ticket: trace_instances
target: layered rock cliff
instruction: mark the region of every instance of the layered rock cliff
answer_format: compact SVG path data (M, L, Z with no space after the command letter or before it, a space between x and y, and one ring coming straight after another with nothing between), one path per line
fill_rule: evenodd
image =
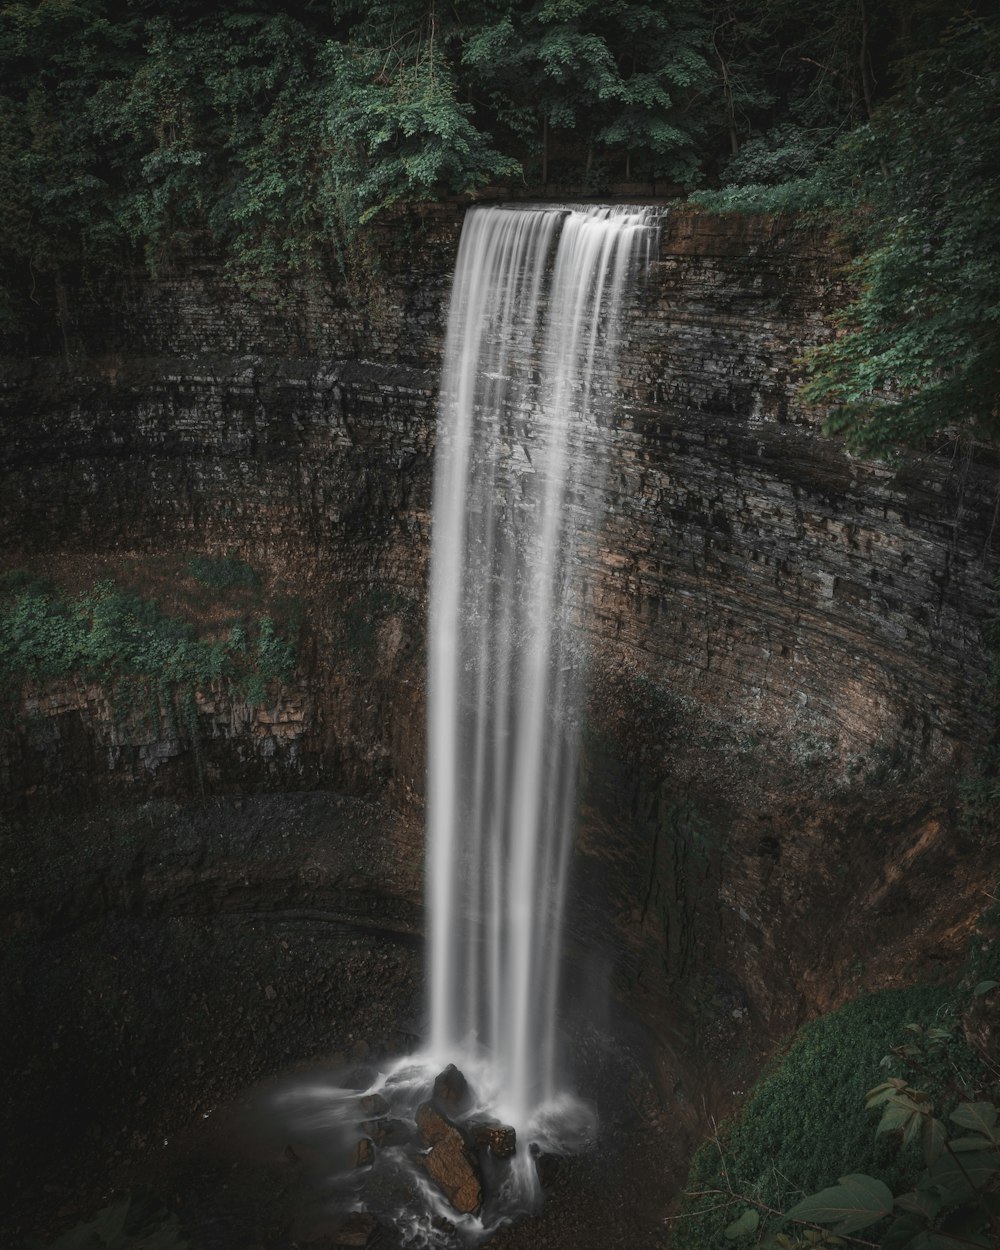
M835 1004L858 988L945 970L958 955L992 867L989 848L961 830L954 784L988 734L982 628L991 609L998 493L995 463L985 451L949 445L882 464L851 459L796 402L797 356L825 332L821 316L842 297L837 260L823 239L764 219L726 219L683 209L666 216L659 254L634 299L621 359L606 524L587 546L583 622L594 640L572 958L607 971L608 984L650 1034L675 1115L696 1135L707 1106L722 1107L767 1049L805 1014ZM207 698L198 712L208 790L325 788L384 797L418 821L423 772L423 639L437 364L462 207L444 204L398 226L365 299L338 282L292 287L255 302L236 295L207 257L130 292L124 311L80 307L68 357L11 358L3 365L0 509L5 567L42 566L70 588L108 575L170 603L190 553L235 551L261 573L268 596L298 601L304 620L296 682L254 710ZM117 726L100 689L29 689L1 739L8 803L18 808L71 795L182 795L197 786L192 744L159 726ZM396 838L396 853L417 869L418 842ZM418 901L418 873L401 892Z

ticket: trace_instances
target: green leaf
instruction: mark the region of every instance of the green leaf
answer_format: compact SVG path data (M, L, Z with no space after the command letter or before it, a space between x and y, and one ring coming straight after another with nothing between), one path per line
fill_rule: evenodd
M724 1229L724 1236L729 1240L736 1240L742 1237L750 1235L756 1231L760 1223L760 1214L755 1208L748 1208L735 1220Z
M929 1167L943 1152L947 1138L947 1131L945 1125L938 1119L932 1116L928 1116L923 1119L921 1141L925 1165Z
M908 1147L914 1143L918 1134L922 1132L923 1124L928 1117L920 1114L913 1114L907 1124L903 1135L902 1144L904 1148Z
M906 1082L896 1077L879 1085L868 1091L865 1097L865 1108L871 1108L889 1100L906 1087Z
M919 1121L919 1114L913 1106L908 1107L895 1102L888 1105L877 1128L876 1133L881 1134L902 1129L909 1123L912 1117L917 1116Z
M957 1158L945 1153L927 1170L926 1179L921 1181L920 1189L931 1185L957 1200L965 1196L971 1191L987 1184L1000 1168L1000 1164L994 1155L983 1152L963 1154Z
M996 1141L997 1108L991 1103L985 1102L961 1103L950 1115L951 1120L962 1128L966 1128L981 1133L992 1141Z
M929 1221L934 1219L940 1211L942 1203L939 1194L934 1188L912 1191L899 1196L895 1200L895 1205L905 1212L918 1215Z
M994 980L985 980L978 983L972 992L974 997L982 996L990 991L1000 985L1000 981Z
M883 1182L863 1174L850 1174L839 1179L839 1184L824 1190L801 1201L787 1213L788 1218L809 1222L835 1225L834 1231L847 1234L864 1228L892 1213L893 1206L892 1193Z
M916 1239L924 1237L927 1231L927 1222L920 1214L913 1212L908 1212L894 1220L881 1242L882 1250L915 1250L919 1243Z
M964 1235L952 1237L941 1231L931 1231L927 1233L926 1250L966 1250L970 1247L976 1247L980 1250L996 1250L993 1238L987 1235L977 1236ZM919 1246L914 1250L922 1250Z
M948 1143L949 1150L956 1153L987 1150L991 1144L989 1140L980 1135L953 1138Z

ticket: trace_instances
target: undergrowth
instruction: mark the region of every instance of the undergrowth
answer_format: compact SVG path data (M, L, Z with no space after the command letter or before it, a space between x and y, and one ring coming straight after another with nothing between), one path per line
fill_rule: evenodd
M744 1108L703 1143L694 1157L678 1215L671 1220L671 1250L720 1250L729 1246L789 1247L858 1244L904 1250L954 1250L961 1245L994 1245L975 1222L1000 1213L1000 1134L944 1142L963 1130L969 1115L994 1114L1000 1102L1000 1058L995 1051L1000 1031L1000 901L994 893L970 941L965 966L957 982L946 986L916 986L864 995L803 1027L787 1050L757 1084ZM860 1182L869 1196L883 1186L883 1209L831 1230L817 1228L843 1216L824 1213L823 1200L844 1193L843 1181ZM969 1192L947 1195L956 1178L943 1175L952 1147L959 1152L975 1148L976 1155L962 1155L967 1164L986 1157L986 1182L957 1177ZM947 1208L974 1228L965 1240L947 1229ZM862 1228L862 1237L837 1237Z
M256 589L260 583L259 575L252 567L230 550L224 556L218 557L200 555L192 558L187 565L188 572L203 586L214 591L223 591L238 587L243 588Z
M269 684L290 678L295 662L295 642L278 634L268 614L231 626L226 638L200 638L192 623L166 615L155 603L103 580L75 597L30 574L19 571L0 579L0 694L10 713L17 707L24 682L39 683L56 680L99 681L111 699L121 720L132 714L163 717L168 723L192 723L195 692L219 691L259 704L265 699Z
M679 1217L672 1223L672 1250L721 1250L734 1244L724 1231L732 1217L721 1194L732 1192L776 1210L785 1210L803 1195L833 1184L844 1174L862 1172L881 1178L893 1189L903 1185L917 1158L874 1132L877 1121L864 1106L865 1093L887 1073L881 1061L913 1019L944 1027L954 1023L951 990L938 987L916 987L864 995L832 1013L804 1026L788 1051L758 1083L741 1114L701 1146L693 1159Z

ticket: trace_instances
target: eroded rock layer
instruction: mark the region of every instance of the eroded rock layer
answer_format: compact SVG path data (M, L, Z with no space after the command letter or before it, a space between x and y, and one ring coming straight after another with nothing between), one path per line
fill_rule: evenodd
M605 524L589 543L582 618L594 645L573 957L586 963L596 1004L602 977L654 1032L664 1072L679 1072L671 1114L697 1126L705 1091L721 1106L761 1051L806 1013L833 1004L857 989L947 967L961 948L988 872L988 849L960 831L954 785L987 734L981 630L991 608L998 492L995 460L951 445L888 463L859 462L824 437L795 399L798 355L824 334L822 314L844 296L826 241L761 219L732 220L679 209L666 216L658 258L637 297L614 385L619 397ZM247 711L210 699L199 708L203 760L197 775L190 743L156 725L121 727L99 689L28 689L0 744L8 803L78 792L175 793L194 786L376 790L418 810L423 781L423 631L436 387L443 319L462 208L446 204L401 224L364 299L339 283L287 289L255 302L238 296L205 257L131 293L126 313L80 308L69 338L71 356L6 359L3 370L0 506L5 567L43 566L71 587L112 575L166 600L184 554L234 551L260 571L269 593L299 600L305 621L295 685L270 692L271 707ZM718 1057L745 1057L720 1075Z

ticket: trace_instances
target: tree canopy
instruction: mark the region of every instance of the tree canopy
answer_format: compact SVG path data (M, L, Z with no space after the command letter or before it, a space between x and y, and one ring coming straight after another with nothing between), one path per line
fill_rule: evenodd
M712 207L807 213L842 232L853 250L856 297L839 318L837 338L810 357L809 397L834 407L830 424L863 449L922 439L954 424L992 433L996 425L1000 259L996 230L1000 15L988 0L884 0L467 0L447 6L439 0L232 0L211 10L190 0L0 0L0 322L15 327L40 302L62 314L67 288L144 263L154 270L192 238L211 238L236 279L252 290L278 272L319 267L392 206L508 182L603 194L637 178L679 194L698 190Z
M836 337L805 357L810 378L803 392L809 400L832 407L827 429L845 434L852 447L875 452L958 432L994 438L1000 430L1000 241L995 223L1000 200L1000 22L965 11L955 21L942 23L926 46L919 45L894 65L894 89L880 105L862 108L852 126L841 126L834 141L827 136L830 118L791 119L746 142L726 167L727 188L695 197L712 206L806 213L844 236L854 257L849 274L855 297L835 315ZM916 9L928 22L931 5Z

